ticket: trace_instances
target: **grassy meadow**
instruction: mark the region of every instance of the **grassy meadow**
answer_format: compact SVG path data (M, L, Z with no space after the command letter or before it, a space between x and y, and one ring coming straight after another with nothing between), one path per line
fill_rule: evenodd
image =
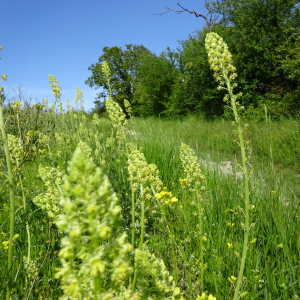
M218 299L232 299L243 246L244 216L243 185L241 169L235 164L240 162L240 153L236 144L231 122L223 120L208 121L192 117L182 120L171 120L131 118L125 128L127 143L135 144L144 155L148 163L157 165L163 185L179 200L166 208L164 215L157 207L149 206L145 211L146 220L144 241L151 253L162 260L186 299L194 299L203 292L214 295ZM19 235L14 241L13 266L8 270L7 261L8 250L4 243L9 239L9 219L10 215L9 186L7 182L4 150L1 146L1 201L1 270L0 274L1 298L5 297L9 276L13 276L12 299L57 299L62 295L61 282L55 275L61 264L58 254L62 246L61 240L65 233L60 232L51 217L32 200L47 189L39 173L39 165L59 169L62 174L68 173L67 166L79 142L83 141L90 147L94 163L108 176L122 208L123 223L114 232L114 236L126 231L130 244L132 233L132 200L126 155L121 155L117 145L113 146L108 142L112 135L111 121L107 117L94 118L77 109L60 114L50 108L24 103L21 107L10 105L4 109L7 133L16 136L23 148L19 166L14 162L15 196L15 233ZM251 226L248 252L242 285L243 291L247 291L244 299L296 299L300 289L299 282L300 245L299 230L299 141L300 131L298 120L284 120L277 122L267 119L264 123L250 122L245 137L251 141L251 158L249 162L253 174L250 178L250 201L254 207L250 211ZM201 267L197 201L194 193L181 186L180 181L185 176L180 157L180 146L182 142L194 150L206 180L201 202L203 221L203 259L204 281L202 287L200 277ZM135 212L135 247L138 247L140 237L141 207L137 200ZM12 160L16 162L17 150L11 149ZM174 236L167 230L171 222ZM49 137L44 143L39 141L45 136ZM133 265L133 255L128 257Z

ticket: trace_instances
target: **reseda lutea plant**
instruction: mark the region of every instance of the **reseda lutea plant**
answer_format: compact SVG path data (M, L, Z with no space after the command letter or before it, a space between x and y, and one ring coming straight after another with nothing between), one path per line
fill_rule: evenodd
M204 285L204 271L203 248L203 242L207 238L203 234L203 223L202 216L203 212L201 203L202 197L199 192L205 190L204 184L205 182L205 176L202 174L198 160L193 151L186 145L182 142L180 152L180 157L182 164L185 176L185 178L180 180L183 187L187 187L189 191L194 193L197 202L198 210L198 214L200 237L200 247L201 275L200 277L202 289Z
M237 85L237 83L232 83L237 76L232 61L232 57L225 42L223 40L217 33L208 33L205 40L205 46L208 53L209 62L212 70L214 71L214 77L219 83L218 89L225 89L228 93L223 99L230 104L234 115L235 120L234 125L236 123L239 140L239 145L241 150L242 162L242 168L244 180L244 186L245 216L244 239L242 259L236 284L234 298L232 299L237 300L240 296L244 296L248 293L246 291L240 295L239 293L241 286L248 248L249 234L250 230L249 209L249 185L247 163L248 159L246 155L246 149L243 134L243 130L240 122L240 118L237 111L243 109L243 107L237 108L239 104L236 100L243 95L242 94L234 95L233 90Z
M61 278L64 295L61 299L116 299L121 300L138 298L130 290L125 288L126 281L132 270L131 266L127 260L127 255L132 249L131 245L125 241L126 237L125 232L118 236L114 236L114 229L119 225L121 208L118 204L118 200L106 175L87 157L79 145L68 165L68 175L63 178L61 205L64 213L59 216L58 227L67 235L62 240L62 248L59 254L62 263L62 267L55 276Z

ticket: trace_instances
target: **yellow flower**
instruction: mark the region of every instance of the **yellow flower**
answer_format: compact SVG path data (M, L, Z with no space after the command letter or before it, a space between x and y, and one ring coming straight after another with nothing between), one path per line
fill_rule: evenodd
M232 249L233 247L234 246L230 243L227 243L229 249Z
M236 224L235 223L227 222L227 224L226 222L227 226L232 227Z
M232 276L231 275L231 279L234 281L238 280L237 279L236 277Z
M22 103L19 101L17 101L12 104L12 108L13 108L17 110L21 107Z
M201 296L199 295L198 294L196 300L205 300L206 298L206 294L203 292ZM217 299L210 294L208 297L208 300L215 300Z
M199 294L196 299L197 300L205 300L206 298L206 294L203 292L201 296Z
M165 191L165 187L164 190L159 193L158 193L155 195L157 199L158 199L165 203L164 204L168 205L178 202L178 199L175 197L173 197L171 192L169 192Z
M3 241L2 244L1 248L2 246L3 248L4 249L8 249L8 247L9 241Z
M203 241L207 241L207 239L204 235L202 238Z
M276 246L279 248L283 248L283 244L281 243Z

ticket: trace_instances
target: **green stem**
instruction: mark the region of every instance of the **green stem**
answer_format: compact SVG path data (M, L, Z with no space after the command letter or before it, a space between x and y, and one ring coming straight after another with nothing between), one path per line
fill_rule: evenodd
M200 200L198 192L198 190L196 190L196 195L198 210L199 221L200 237L200 252L201 270L200 280L201 282L201 286L203 289L204 285L203 283L204 281L204 268L203 251L203 233L202 216Z
M19 119L19 115L17 112L17 122L19 131L19 135L21 139L21 132Z
M144 200L142 196L143 201L142 199L141 204L142 213L141 218L141 234L139 248L137 249L142 250L143 243L144 239ZM135 270L134 277L132 287L132 291L135 292L136 283L137 277L137 272L135 268Z
M143 250L142 249L144 238L144 198L141 202L141 208L142 212L141 219L141 235L139 247L139 250Z
M26 228L28 239L28 247L27 262L27 266L29 266L30 261L31 245L31 241L29 227L27 220L26 222ZM19 174L19 179L21 187L22 192L22 196L23 200L24 211L26 211L26 198L24 193L22 180L20 175Z
M132 183L130 182L132 194L132 249L134 249L135 231L135 206L134 191L132 187Z
M174 271L174 275L175 285L177 286L178 281L177 270L177 264L175 254L174 243L175 245L175 236L171 235L171 239L172 253L173 257Z
M2 100L1 91L0 94L0 125L3 143L5 154L9 180L10 200L10 236L9 240L8 259L8 269L10 273L12 267L13 247L13 241L15 222L15 203L14 190L15 186L12 174L12 169L9 149L7 137L4 126L4 120L2 104ZM9 284L8 285L6 299L8 300L10 299L11 291L12 285L11 287L12 280L9 280Z
M249 227L250 223L249 210L249 185L248 178L247 161L245 148L241 125L240 123L240 119L237 112L236 103L235 101L237 97L233 95L232 89L229 78L225 76L225 81L228 89L232 107L234 114L235 119L237 126L241 152L242 157L243 173L244 177L245 193L245 222L244 239L242 257L240 268L237 281L236 286L235 292L233 300L237 300L239 297L239 293L241 286L246 259L248 247L249 237Z

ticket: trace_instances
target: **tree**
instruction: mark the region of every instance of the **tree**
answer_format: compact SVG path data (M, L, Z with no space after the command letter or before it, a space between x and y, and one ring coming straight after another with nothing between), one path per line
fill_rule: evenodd
M216 11L222 12L222 7L226 7L226 14L227 22L231 25L224 30L223 36L233 54L234 60L238 75L240 88L244 95L242 99L244 105L250 107L252 111L256 109L262 113L262 107L265 103L269 107L270 111L277 115L289 115L289 107L292 105L285 105L287 101L294 101L290 97L286 97L287 93L296 88L294 84L284 72L282 66L283 52L279 51L289 38L291 31L287 29L292 27L299 22L299 9L297 6L297 0L268 0L264 1L256 0L248 0L232 1L224 0L222 1L217 1Z
M297 108L293 111L299 111L299 101L296 100L298 93L292 93L298 88L294 76L293 80L288 74L291 65L286 60L292 60L297 63L293 49L297 46L294 38L290 38L295 29L299 29L300 23L298 0L214 0L205 3L210 14L221 21L215 22L213 26L208 25L195 37L190 37L185 41L181 42L183 49L180 55L185 64L184 74L190 74L189 84L190 88L186 96L190 98L191 103L195 104L207 113L215 113L223 111L223 103L220 99L221 94L212 87L210 83L213 79L208 66L206 55L203 46L203 38L208 30L214 31L223 37L233 55L234 64L237 68L239 89L244 95L241 101L249 110L244 114L248 116L258 114L264 104L271 107L276 115L284 114L288 115L292 107ZM178 4L182 9L177 11L170 8L167 10L180 13L187 12L196 16L205 17L200 13L185 8ZM287 51L281 51L288 48L290 55L286 55Z
M157 57L154 53L146 52L141 56L141 63L137 68L138 74L137 79L137 83L133 99L134 113L145 116L156 115L156 116L163 115L169 115L170 97L172 93L172 87L177 77L177 72L174 66L175 61L168 60L166 53L161 53L161 55Z
M132 103L132 97L134 92L137 73L136 68L140 63L141 55L149 50L142 45L125 45L126 49L124 50L120 47L115 46L110 48L105 46L103 49L103 53L96 64L93 64L88 68L93 74L84 82L91 87L99 88L102 87L103 91L98 94L98 100L94 101L97 107L101 108L101 99L106 98L109 93L109 89L106 78L102 72L102 65L103 61L107 62L110 68L112 77L110 82L111 86L112 94L113 99L119 103L123 107L124 98Z

